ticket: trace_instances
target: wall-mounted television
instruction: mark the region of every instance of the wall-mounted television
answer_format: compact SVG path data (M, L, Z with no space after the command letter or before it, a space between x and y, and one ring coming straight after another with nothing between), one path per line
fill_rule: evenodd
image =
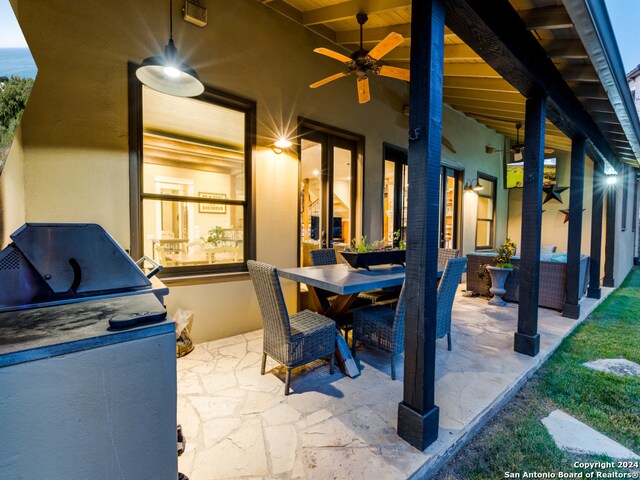
M506 164L505 173L505 188L519 188L523 187L524 175L524 162L513 162ZM548 158L544 160L544 178L543 185L551 185L556 183L556 158Z

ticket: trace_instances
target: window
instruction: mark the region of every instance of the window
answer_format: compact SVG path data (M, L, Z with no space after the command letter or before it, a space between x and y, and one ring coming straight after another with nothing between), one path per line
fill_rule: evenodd
M496 186L497 178L478 172L478 182L484 189L477 191L478 196L476 230L476 250L494 249L495 212L496 196Z
M165 266L164 274L170 275L246 271L246 260L253 257L251 194L251 157L255 144L255 105L251 102L208 90L198 98L189 98L170 96L138 84L138 129L135 161L138 181L132 181L132 200L138 204L132 206L132 255L136 258L144 255L154 259Z

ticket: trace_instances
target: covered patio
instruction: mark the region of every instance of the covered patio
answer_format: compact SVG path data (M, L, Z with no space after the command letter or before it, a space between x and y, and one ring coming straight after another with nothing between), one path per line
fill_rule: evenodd
M259 367L262 349L262 330L201 344L189 355L178 360L178 416L188 439L185 453L179 459L179 469L193 480L240 478L315 478L319 479L422 478L435 472L450 455L497 411L541 365L560 343L612 290L604 287L602 299L584 299L580 321L569 319L550 309L539 309L540 353L536 358L512 352L513 331L517 323L517 304L510 304L503 308L490 306L483 297L465 297L459 290L454 304L452 326L453 350L447 351L445 338L437 343L435 371L436 402L440 409L439 438L422 453L397 436L397 405L402 399L403 368L398 365L396 382L390 379L389 364L385 357L371 350L359 349L358 354L362 374L353 380L337 370L330 376L328 366L323 360L295 370L292 381L292 395L282 396L284 373L270 359L265 376L261 376Z

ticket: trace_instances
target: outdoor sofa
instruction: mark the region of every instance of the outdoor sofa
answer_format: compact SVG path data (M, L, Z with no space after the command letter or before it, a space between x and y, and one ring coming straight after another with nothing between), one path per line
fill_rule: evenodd
M538 306L562 311L565 301L567 253L545 253L541 254L539 292ZM493 258L498 255L494 252L470 252L467 256L468 260L467 269L467 290L479 294L488 294L486 282L477 275L483 264L494 265ZM508 277L505 285L506 293L503 298L507 301L518 302L519 296L519 269L520 257L515 256L511 259L515 269ZM580 265L579 292L581 297L585 294L588 286L589 262L589 257L581 254Z

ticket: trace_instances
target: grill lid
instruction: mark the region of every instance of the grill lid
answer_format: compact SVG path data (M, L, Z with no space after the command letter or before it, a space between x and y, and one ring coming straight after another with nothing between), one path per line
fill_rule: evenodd
M95 224L43 224L27 223L11 235L12 243L0 252L0 310L33 306L35 304L48 303L151 288L151 282L127 254L103 228Z

